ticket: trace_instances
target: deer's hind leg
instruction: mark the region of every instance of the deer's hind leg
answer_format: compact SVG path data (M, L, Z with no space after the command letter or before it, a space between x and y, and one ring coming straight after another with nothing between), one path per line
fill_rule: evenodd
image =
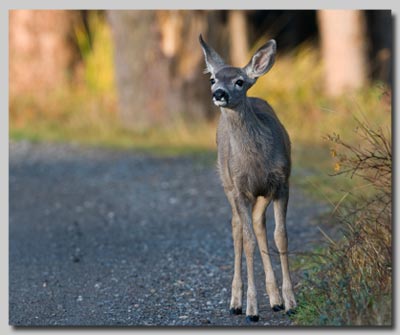
M288 258L288 243L286 227L286 216L289 192L286 188L275 201L274 199L275 230L274 235L275 242L279 252L282 270L282 275L283 279L282 286L282 294L285 306L285 311L289 314L293 312L295 307L297 306L295 298L292 287L292 284L290 276Z
M252 213L253 223L254 230L258 244L259 249L263 264L265 274L266 282L266 290L268 294L270 302L270 305L273 311L278 311L283 309L282 301L280 296L272 266L269 252L265 218L266 209L270 203L271 199L261 196L257 198L255 204L254 204Z

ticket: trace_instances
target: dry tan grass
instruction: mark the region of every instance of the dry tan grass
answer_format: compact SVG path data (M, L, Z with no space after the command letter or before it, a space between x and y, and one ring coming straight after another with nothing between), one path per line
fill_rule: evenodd
M358 121L358 131L359 143L351 144L336 134L327 137L331 144L334 158L339 167L336 174L360 179L364 186L350 189L336 206L333 215L344 234L343 238L337 241L331 240L327 249L320 255L311 257L305 280L299 292L302 300L296 320L298 324L338 325L392 325L392 191L391 174L392 168L391 133L379 128L375 128L365 122ZM372 189L366 193L366 188Z

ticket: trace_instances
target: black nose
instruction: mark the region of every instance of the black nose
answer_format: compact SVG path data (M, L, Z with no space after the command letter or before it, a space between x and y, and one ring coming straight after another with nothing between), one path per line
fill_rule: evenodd
M218 101L220 101L225 100L227 103L228 99L228 95L227 92L226 92L222 89L217 89L213 94L213 98L214 98Z

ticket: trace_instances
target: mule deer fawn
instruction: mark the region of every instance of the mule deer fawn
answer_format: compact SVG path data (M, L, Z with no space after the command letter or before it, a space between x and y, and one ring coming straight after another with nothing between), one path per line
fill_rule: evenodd
M243 288L241 273L242 250L244 249L246 259L248 280L247 293L246 321L258 321L259 317L256 289L254 281L253 260L256 239L259 248L266 276L266 288L272 309L276 311L284 309L288 315L293 313L296 306L289 270L288 257L288 245L286 229L286 216L289 193L289 180L291 165L289 136L270 105L265 101L258 98L248 98L245 93L256 81L261 76L268 72L274 63L276 51L276 42L271 40L257 50L246 67L240 68L227 65L214 49L207 45L200 34L199 39L205 58L207 70L211 75L211 91L214 104L220 107L221 113L217 130L218 168L223 187L232 209L232 226L234 249L234 271L230 309L231 314L241 314ZM274 238L280 257L283 280L282 287L283 305L271 263L266 235L265 212L272 199L274 206L275 225Z

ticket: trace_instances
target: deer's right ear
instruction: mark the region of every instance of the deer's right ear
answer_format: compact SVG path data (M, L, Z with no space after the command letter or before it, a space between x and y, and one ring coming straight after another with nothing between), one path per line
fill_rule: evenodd
M215 50L208 45L206 43L203 39L201 34L199 35L199 39L205 58L206 65L207 67L205 73L209 73L214 74L221 68L225 65L224 61L223 60Z

